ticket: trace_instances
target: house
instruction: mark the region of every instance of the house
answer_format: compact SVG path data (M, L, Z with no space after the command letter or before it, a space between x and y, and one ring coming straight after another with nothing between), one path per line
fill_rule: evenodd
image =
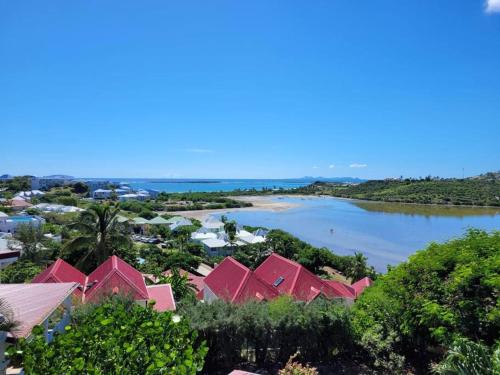
M148 221L149 224L152 225L161 225L165 226L169 225L169 221L160 216L158 216Z
M202 227L212 232L218 232L224 229L224 223L221 221L211 216L202 221Z
M24 199L20 197L14 197L14 198L8 201L7 202L7 206L11 208L12 210L17 211L21 211L32 206L32 204L28 202Z
M11 342L15 341L21 338L29 338L34 327L39 326L43 327L46 342L51 342L55 332L65 333L65 327L70 324L71 316L72 301L71 296L77 287L77 283L60 283L58 284L45 285L39 284L0 284L0 295L5 302L13 312L13 319L19 323L19 328L12 333L0 332L0 374L5 373L9 362L5 360L4 354L6 350L7 340Z
M61 259L56 260L53 264L33 279L32 283L57 283L70 281L78 283L78 294L82 302L96 301L105 296L117 294L127 296L133 298L138 304L145 305L150 301L154 300L155 304L154 308L158 311L173 310L176 308L172 290L170 284L146 286L143 275L137 270L121 259L116 256L111 256L91 273L87 276Z
M236 238L245 244L251 244L262 243L266 241L266 238L262 236L257 236L245 230L241 229L242 230L238 230L236 234Z
M150 197L148 194L140 193L124 193L126 194L119 195L118 198L121 202L132 201L130 200L144 201L148 199L150 199ZM118 194L118 190L120 190L121 189L117 189L116 191Z
M229 242L223 239L217 238L208 238L200 241L209 256L219 256L228 255L232 253L233 248L231 247Z
M261 280L248 268L241 264L231 257L226 257L204 280L203 297L204 301L209 302L219 299L229 302L238 303L254 300L260 301L274 299L279 295L272 287L266 284Z
M13 248L11 239L5 238L0 238L0 283L1 281L1 270L7 266L15 262L19 257L21 252L21 248Z
M173 231L177 230L179 228L184 226L188 226L192 225L192 221L188 219L184 218L181 218L183 219L176 222L177 223L170 224L170 229Z
M225 258L204 280L203 299L208 302L218 299L233 302L243 302L248 299L263 300L268 300L281 295L288 295L299 301L310 302L321 296L330 299L338 299L347 304L351 304L359 294L356 290L356 283L351 286L332 280L323 280L299 264L273 253L253 272L249 269L231 257ZM359 281L360 290L364 289L372 281L368 279Z
M209 239L215 239L217 238L217 234L208 230L204 228L200 228L191 234L191 240L201 242L204 240Z
M24 191L18 192L15 196L16 198L20 198L24 200L31 200L32 197L37 197L45 195L45 193L39 190L32 190L30 191Z
M63 186L71 183L75 178L71 176L55 175L54 176L36 177L32 177L30 182L31 186L31 190L47 190L53 187Z
M110 181L106 180L86 180L81 182L85 183L88 187L89 189L89 193L92 195L94 191L98 190L99 189L106 189L111 183Z
M349 295L345 295L327 283L298 263L283 257L275 253L273 253L253 272L267 284L272 286L277 290L279 294L286 294L291 296L297 300L309 302L321 295L327 298L353 298Z
M68 206L59 204L47 203L41 203L33 206L33 208L37 209L43 212L67 213L70 212L80 212L85 210L83 209L78 207L72 206Z
M370 278L366 277L352 284L352 288L353 288L356 294L356 297L360 295L365 289L373 284L373 282Z
M37 216L22 215L14 216L7 216L2 215L0 218L0 232L11 233L16 233L20 225L30 225L38 228L45 223L45 219L41 217Z
M111 196L113 192L111 189L102 189L100 188L93 191L92 196L92 198L97 199L109 199Z

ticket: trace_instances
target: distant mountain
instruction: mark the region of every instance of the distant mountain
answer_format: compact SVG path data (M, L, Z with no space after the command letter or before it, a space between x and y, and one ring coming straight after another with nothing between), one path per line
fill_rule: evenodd
M41 178L50 179L58 179L71 180L75 179L75 177L67 175L50 175L48 176L44 176Z
M368 180L352 177L323 177L319 176L317 177L309 176L305 176L301 178L298 179L300 180L304 180L314 182L329 182L348 183L360 183L365 182Z

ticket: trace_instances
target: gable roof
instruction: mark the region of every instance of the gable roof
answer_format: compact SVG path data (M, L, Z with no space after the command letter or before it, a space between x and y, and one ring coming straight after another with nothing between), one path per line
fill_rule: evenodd
M352 284L351 287L355 290L356 296L359 296L364 290L365 289L373 284L373 282L370 278L366 277L365 277Z
M277 292L263 282L249 269L231 257L226 257L208 276L204 278L204 283L217 297L229 302L243 302L250 299L261 300L268 300L278 296Z
M85 300L95 296L97 292L109 292L110 288L113 293L126 292L135 294L136 299L148 300L148 294L142 274L137 270L121 259L114 255L110 257L98 267L88 276L87 289L85 293Z
M341 292L333 288L297 262L292 261L277 254L273 253L255 270L255 274L266 283L271 286L280 294L288 294L299 300L306 301L311 301L321 294L329 298L343 297Z
M29 336L34 326L42 324L64 301L64 300L74 292L77 287L77 283L60 283L47 285L39 284L0 284L0 294L5 300L13 311L15 320L20 321L20 327L10 335L16 338L25 337Z
M343 283L339 281L333 280L322 280L326 283L333 289L343 297L346 298L355 299L356 297L356 293L353 287L349 285Z
M57 260L33 279L31 283L62 283L73 282L78 283L80 287L78 290L80 293L84 291L86 286L87 280L87 276L74 267L69 264L62 259L58 258Z
M169 224L168 220L165 219L160 216L156 216L156 217L150 220L149 219L149 224L156 225L164 225Z
M161 285L155 285L147 286L147 290L149 298L149 300L154 300L155 302L154 309L159 312L168 311L176 311L176 306L172 289L170 284L163 284Z

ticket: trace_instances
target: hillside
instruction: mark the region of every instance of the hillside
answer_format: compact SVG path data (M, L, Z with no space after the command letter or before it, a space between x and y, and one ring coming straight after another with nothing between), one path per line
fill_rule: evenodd
M356 185L317 182L304 188L296 189L293 193L306 194L320 194L348 198L379 201L427 204L433 204L481 206L500 206L500 179L494 174L488 174L477 178L459 179L432 179L380 180L372 180Z

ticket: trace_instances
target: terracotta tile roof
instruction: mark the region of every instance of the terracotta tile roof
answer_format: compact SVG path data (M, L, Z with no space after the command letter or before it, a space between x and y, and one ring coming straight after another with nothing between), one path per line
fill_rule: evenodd
M157 285L147 286L148 295L150 300L154 300L155 302L154 309L160 312L167 311L176 311L176 306L171 286L170 284L164 284L162 285Z
M356 294L356 297L360 295L364 290L365 289L373 284L373 282L370 278L366 277L360 280L359 280L350 286L355 290Z
M273 252L255 271L254 274L267 284L272 286L279 294L287 294L293 296L295 299L309 302L321 294L329 298L335 298L344 297L342 292L332 287L298 263L283 257Z
M7 303L13 311L15 319L20 322L20 326L17 331L12 334L13 338L28 337L33 327L42 323L64 302L64 300L74 292L78 285L77 283L54 283L52 284L0 284L0 295Z
M279 294L261 280L249 269L235 260L231 257L226 257L204 280L205 284L217 297L230 302L243 302L251 299L260 300L268 300L274 298Z

